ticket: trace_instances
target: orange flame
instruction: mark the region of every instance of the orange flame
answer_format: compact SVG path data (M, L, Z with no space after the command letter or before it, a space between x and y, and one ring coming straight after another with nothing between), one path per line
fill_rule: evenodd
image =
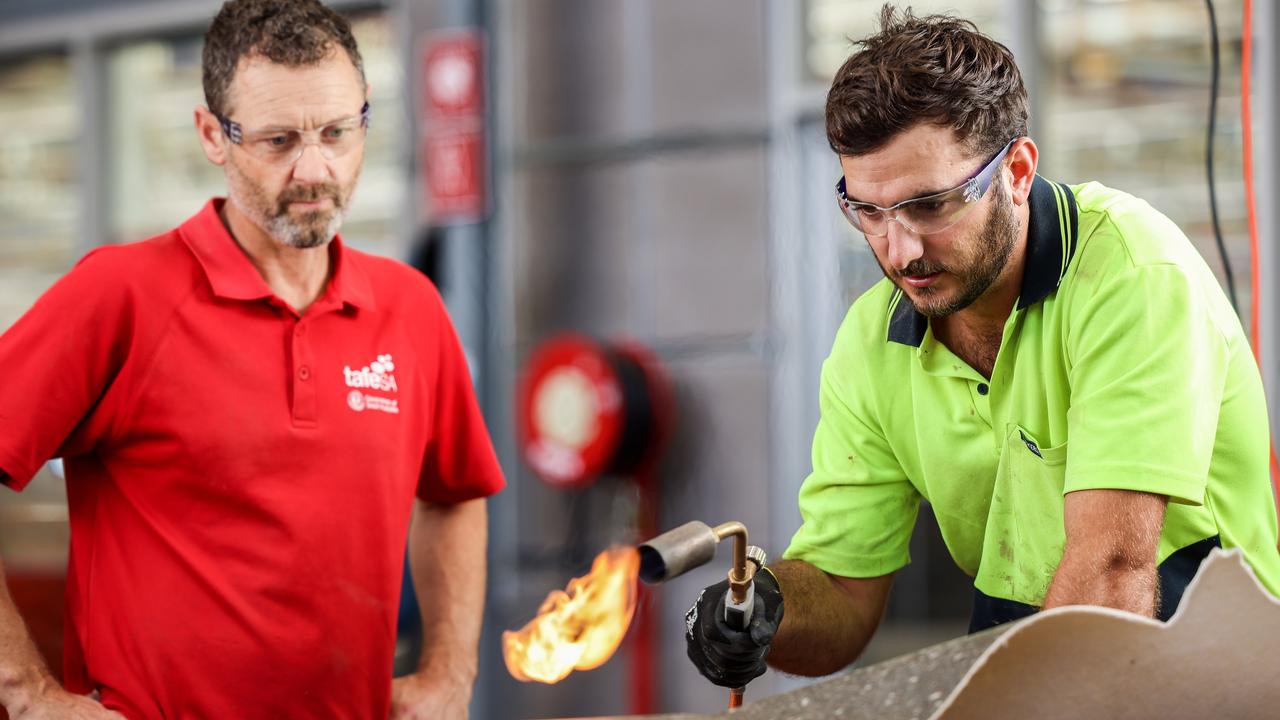
M600 666L613 655L626 633L634 613L636 604L639 555L634 547L614 546L596 556L589 574L570 581L565 591L554 590L546 598L535 617L519 631L508 631L503 634L504 657L509 673L518 680L557 683L575 670L589 670Z

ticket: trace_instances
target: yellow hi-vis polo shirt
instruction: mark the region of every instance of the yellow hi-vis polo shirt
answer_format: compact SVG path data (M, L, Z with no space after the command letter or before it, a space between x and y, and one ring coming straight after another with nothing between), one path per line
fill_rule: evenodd
M1209 268L1177 226L1142 200L1095 183L1068 186L1037 177L1032 186L1024 276L1019 299L1004 327L1001 347L989 381L935 339L928 322L889 280L883 280L853 303L823 367L820 395L821 418L812 447L813 471L799 491L802 525L785 554L842 577L873 577L893 572L909 562L908 543L922 496L930 502L951 555L983 594L1041 606L1064 550L1064 494L1081 489L1123 489L1166 495L1170 499L1156 561L1198 541L1220 535L1222 547L1239 547L1264 585L1280 595L1276 510L1268 467L1268 419L1261 379L1241 325Z

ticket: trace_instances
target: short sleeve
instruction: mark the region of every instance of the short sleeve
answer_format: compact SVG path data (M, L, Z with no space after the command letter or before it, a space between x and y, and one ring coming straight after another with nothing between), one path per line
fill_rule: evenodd
M439 504L452 504L495 494L505 486L505 480L475 394L465 354L439 294L431 287L429 302L434 306L431 313L437 320L431 324L435 331L423 341L435 370L431 385L432 406L431 433L426 449L417 495L424 501Z
M803 522L783 556L788 559L803 560L826 572L843 577L875 577L894 572L909 563L908 546L921 499L917 490L911 485L880 430L853 410L858 404L848 402L850 391L859 380L848 357L841 359L834 351L824 364L820 392L821 417L815 433L812 452L813 471L803 483L798 500Z
M52 457L81 454L91 450L109 423L96 411L99 402L121 369L128 351L133 325L127 294L109 257L111 248L101 248L90 253L38 299L31 309L0 337L0 439L0 467L8 477L4 484L21 491L44 463Z
M1067 349L1070 366L1071 401L1068 413L1069 443L1064 492L1092 489L1122 489L1166 495L1175 502L1197 505L1203 503L1231 352L1226 336L1214 320L1210 299L1184 268L1170 264L1134 267L1114 279L1089 298L1087 304L1069 324Z

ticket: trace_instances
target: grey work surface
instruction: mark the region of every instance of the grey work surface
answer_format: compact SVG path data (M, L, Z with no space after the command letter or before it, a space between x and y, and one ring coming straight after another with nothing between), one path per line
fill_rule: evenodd
M958 638L893 659L851 671L794 691L752 701L748 685L747 703L740 709L711 716L683 714L644 716L650 720L700 720L730 717L734 720L800 720L838 718L845 720L923 720L931 716L943 703L974 663L993 641L1013 625L1009 624L979 633Z

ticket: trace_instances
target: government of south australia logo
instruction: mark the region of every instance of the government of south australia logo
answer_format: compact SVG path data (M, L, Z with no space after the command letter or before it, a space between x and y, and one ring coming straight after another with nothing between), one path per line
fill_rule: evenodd
M394 373L396 367L391 354L379 354L374 361L359 369L353 369L349 366L344 366L343 372L346 386L351 389L347 396L347 403L350 409L356 412L367 410L375 410L392 414L399 413L398 399L368 392L373 391L381 393L399 393Z
M348 395L348 404L351 409L358 412L365 410L365 396L360 390L352 390Z

